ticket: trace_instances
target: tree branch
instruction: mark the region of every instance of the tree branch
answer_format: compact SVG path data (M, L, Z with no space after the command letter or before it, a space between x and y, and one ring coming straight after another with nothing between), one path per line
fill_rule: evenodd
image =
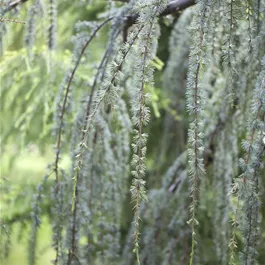
M160 16L164 16L178 12L187 8L193 5L195 5L195 0L172 0L174 1L170 1L165 9L160 15ZM126 28L128 28L133 25L136 21L138 17L137 13L136 15L132 15L126 16L125 27ZM127 2L127 0L122 0L122 2Z
M166 8L160 15L161 16L165 16L171 14L173 14L177 12L185 9L195 4L195 0L173 0L169 2ZM3 15L10 11L20 4L27 2L29 0L16 0L12 2L4 9L2 16ZM130 27L131 26L135 23L138 17L138 15L131 15L126 17L126 27ZM129 0L117 0L115 1L125 2L129 3Z
M8 12L10 11L20 4L21 4L28 1L29 0L16 0L12 2L8 5L7 6L3 11L2 15L3 15Z
M174 14L174 13L185 9L193 5L195 5L195 0L173 0L175 1L170 1L166 8L161 14L161 16L169 15L170 14Z

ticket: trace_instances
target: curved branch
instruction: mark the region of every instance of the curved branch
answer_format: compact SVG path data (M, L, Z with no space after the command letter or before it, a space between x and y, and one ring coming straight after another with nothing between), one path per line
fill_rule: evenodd
M61 143L62 131L64 114L65 114L66 107L68 95L70 91L70 87L74 77L76 71L79 65L87 47L94 38L97 32L108 22L114 18L110 17L97 26L97 27L86 42L83 47L74 67L71 73L68 81L64 98L61 112L60 117L60 123L56 146L56 156L54 166L54 170L56 177L56 183L58 184L59 179L58 172L58 168L60 153Z

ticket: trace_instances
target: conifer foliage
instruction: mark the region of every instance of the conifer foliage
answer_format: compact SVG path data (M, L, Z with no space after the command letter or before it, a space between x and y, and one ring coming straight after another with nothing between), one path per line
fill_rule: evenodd
M0 4L1 90L1 112L5 113L1 121L3 148L9 155L12 146L20 150L33 143L43 152L54 149L42 181L34 188L30 185L12 184L5 178L1 178L1 192L3 196L3 209L1 219L1 260L7 264L12 247L13 233L20 227L19 236L27 239L28 265L40 264L40 229L47 218L51 229L50 247L54 250L52 264L59 265L96 264L145 265L219 264L244 265L265 264L264 246L265 242L264 210L265 154L265 0L125 0L91 1L21 0L14 1L4 0ZM22 196L26 197L22 212L15 210Z

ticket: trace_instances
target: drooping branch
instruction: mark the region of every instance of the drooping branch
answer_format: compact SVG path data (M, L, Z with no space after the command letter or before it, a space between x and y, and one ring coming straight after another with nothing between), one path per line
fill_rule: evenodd
M60 115L60 124L58 133L57 137L56 150L56 156L54 166L54 170L56 178L56 183L58 184L59 179L58 172L58 168L60 155L61 143L62 134L63 120L66 108L67 103L68 95L70 92L70 87L72 83L76 71L87 48L90 43L94 38L95 37L97 32L108 22L114 18L110 17L97 26L96 28L89 38L85 43L78 58L72 71L70 75L67 83L66 90Z

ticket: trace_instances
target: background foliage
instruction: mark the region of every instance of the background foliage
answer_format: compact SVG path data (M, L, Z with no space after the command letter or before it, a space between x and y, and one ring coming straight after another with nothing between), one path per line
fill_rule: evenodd
M264 248L265 242L264 203L265 97L265 0L229 1L209 0L193 1L187 0L175 1L141 0L123 1L99 0L67 1L46 0L18 1L2 0L0 5L1 101L1 236L1 263L6 264L125 264L205 264L265 264Z

